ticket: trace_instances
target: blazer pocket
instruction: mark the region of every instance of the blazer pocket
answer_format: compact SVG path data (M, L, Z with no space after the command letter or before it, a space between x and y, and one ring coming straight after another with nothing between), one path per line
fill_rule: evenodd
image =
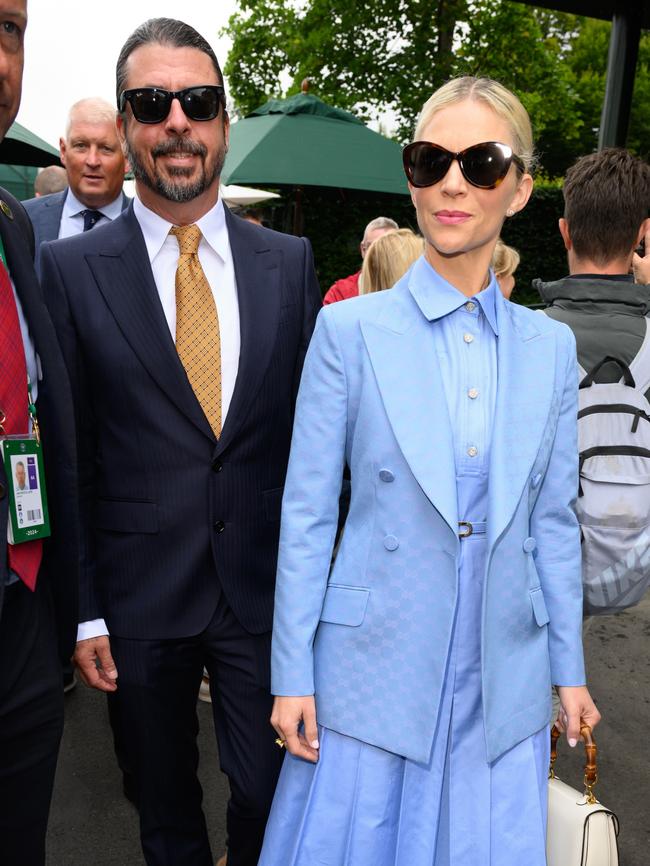
M94 523L96 528L111 531L133 533L155 534L159 531L157 508L156 503L136 501L99 499L95 507L95 518Z
M284 488L281 487L262 492L264 514L267 521L272 522L279 522L281 515L281 511L283 492Z
M530 596L534 615L536 622L539 627L546 625L550 621L541 587L530 590Z
M355 627L360 625L364 620L370 592L370 589L337 585L329 585L326 591L320 620L325 622Z

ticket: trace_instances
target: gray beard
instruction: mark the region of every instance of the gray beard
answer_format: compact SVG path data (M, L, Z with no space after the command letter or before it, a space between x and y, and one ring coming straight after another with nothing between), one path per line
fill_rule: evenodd
M191 183L174 182L174 176L180 179L188 177L192 171L181 167L170 170L171 179L163 178L157 174L153 175L149 174L136 153L132 148L127 137L126 144L127 155L135 178L151 190L171 202L180 203L191 201L204 193L220 175L225 161L226 149L223 144L215 159L212 171L208 174L205 167L205 158L208 150L202 145L181 139L172 140L155 148L152 153L154 157L170 152L187 152L197 154L202 157L202 171L198 179Z

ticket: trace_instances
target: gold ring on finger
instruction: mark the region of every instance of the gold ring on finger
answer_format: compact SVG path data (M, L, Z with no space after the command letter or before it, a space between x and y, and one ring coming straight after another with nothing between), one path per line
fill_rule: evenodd
M286 744L286 740L283 739L279 737L277 737L274 742L280 749L284 748Z

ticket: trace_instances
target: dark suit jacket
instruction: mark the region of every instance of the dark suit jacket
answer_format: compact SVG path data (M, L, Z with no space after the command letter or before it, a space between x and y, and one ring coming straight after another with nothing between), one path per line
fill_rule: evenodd
M36 257L37 271L40 271L40 246L45 241L52 241L58 238L62 213L68 190L66 189L60 192L29 199L22 202L33 225L36 249ZM128 206L130 199L122 193L122 210Z
M111 633L123 637L154 639L188 636L202 631L210 621L221 587L234 613L249 632L262 633L271 626L281 500L289 450L295 399L305 353L321 301L308 241L258 227L225 212L237 282L241 335L241 351L235 391L218 443L191 388L164 316L139 225L130 206L116 221L84 234L42 246L43 282L71 378L78 423L82 513L85 527L80 618L84 620L104 616Z
M52 537L44 542L44 557L38 582L51 584L56 607L62 657L69 659L73 649L76 635L79 558L75 462L75 435L71 396L67 373L51 320L45 305L33 266L33 236L30 224L21 205L6 190L0 189L0 198L10 206L13 220L0 211L0 231L8 262L10 274L16 288L42 368L42 377L38 382L37 413L41 427L52 530ZM8 516L7 483L3 466L0 461L0 618L7 574L6 528Z

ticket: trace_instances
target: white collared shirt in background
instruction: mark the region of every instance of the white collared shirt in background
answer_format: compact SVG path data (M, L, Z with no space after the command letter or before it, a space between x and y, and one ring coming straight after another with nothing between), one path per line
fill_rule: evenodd
M59 239L73 236L83 232L84 218L82 212L88 208L77 199L71 189L68 188L62 211L58 237ZM119 196L112 202L105 206L98 208L92 208L102 213L102 217L96 225L101 225L116 218L122 211L123 195L121 191Z

